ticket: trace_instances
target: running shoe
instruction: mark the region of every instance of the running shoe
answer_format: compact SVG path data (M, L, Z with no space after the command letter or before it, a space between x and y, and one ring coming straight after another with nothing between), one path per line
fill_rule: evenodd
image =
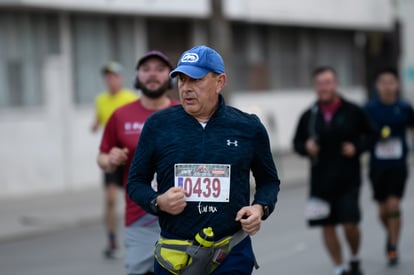
M363 274L360 267L360 261L351 261L350 264L350 268L351 268L349 272L349 275L363 275Z
M396 248L390 246L387 252L388 264L388 265L392 267L392 266L396 266L398 263L398 253Z
M119 252L117 248L113 248L107 247L109 248L106 248L103 252L104 257L107 259L117 259L121 258L120 252Z

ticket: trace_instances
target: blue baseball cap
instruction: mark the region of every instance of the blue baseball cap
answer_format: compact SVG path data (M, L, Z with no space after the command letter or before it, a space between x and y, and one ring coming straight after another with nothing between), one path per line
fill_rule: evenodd
M222 58L219 53L212 49L206 46L197 46L193 48L184 52L180 58L178 62L177 67L170 73L170 77L172 78L176 77L178 73L182 73L192 78L196 79L200 79L204 77L207 73L212 72L216 73L221 74L225 72L224 62Z

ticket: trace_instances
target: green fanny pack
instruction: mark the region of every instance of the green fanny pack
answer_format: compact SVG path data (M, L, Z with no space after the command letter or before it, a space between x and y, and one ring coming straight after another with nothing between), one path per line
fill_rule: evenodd
M245 239L247 235L244 231L240 230L232 236L224 238L216 242L210 247L205 247L198 245L194 245L192 241L182 240L168 239L161 237L155 246L155 258L159 264L170 272L176 275L192 275L196 274L205 275L212 273L220 265L235 246ZM255 261L255 269L259 267Z

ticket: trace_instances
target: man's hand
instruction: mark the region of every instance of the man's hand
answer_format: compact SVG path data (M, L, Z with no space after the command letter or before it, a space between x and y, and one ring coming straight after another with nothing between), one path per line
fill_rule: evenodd
M350 158L354 157L356 154L356 149L355 145L349 142L344 142L342 145L342 153L345 157Z
M112 166L117 166L124 165L126 162L128 158L128 155L129 151L127 148L123 148L123 149L117 147L113 147L110 151L108 161L109 159L109 164Z
M250 235L253 235L257 233L260 229L263 214L264 214L263 210L263 206L258 204L255 204L255 205L243 207L243 208L239 210L236 216L236 221L240 221L243 231L244 231Z
M91 124L91 128L90 128L92 133L96 133L98 130L100 126L100 123L98 119L95 119L92 125Z
M182 188L178 187L171 187L168 191L161 195L157 197L157 203L160 210L167 213L174 215L178 215L179 214L183 211L186 206L185 192Z
M319 146L313 138L309 138L306 142L305 147L308 154L313 157L317 156L319 153Z

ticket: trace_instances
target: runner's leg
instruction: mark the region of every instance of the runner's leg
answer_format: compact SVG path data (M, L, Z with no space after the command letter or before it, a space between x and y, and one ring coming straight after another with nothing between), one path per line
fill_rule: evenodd
M235 246L227 257L215 271L210 274L215 275L234 274L243 275L248 275L252 274L253 269L254 265L254 257L251 239L250 237L246 237L245 239Z
M386 201L388 220L388 237L387 250L387 254L389 265L393 266L398 264L398 244L400 233L401 228L400 199L395 196L390 196Z
M322 228L324 244L329 254L329 255L336 266L342 265L343 261L341 247L337 234L336 230L336 226L332 225L326 225Z
M397 246L399 238L401 228L400 205L400 199L397 197L393 196L388 198L386 203L387 209L388 221L389 243L392 245Z
M128 275L151 274L154 270L154 246L160 235L160 230L157 216L147 214L125 228L125 267Z
M107 229L109 245L109 249L116 249L117 247L116 234L117 225L116 204L116 199L118 190L118 186L114 183L107 183L107 185L105 191L106 192L105 197L105 211L104 216L106 229Z
M358 224L344 224L343 226L344 228L345 236L351 251L353 257L354 256L358 256L359 250L360 249L361 235Z
M386 231L388 231L388 217L387 204L384 202L379 202L378 205L378 214L379 220L383 226Z

